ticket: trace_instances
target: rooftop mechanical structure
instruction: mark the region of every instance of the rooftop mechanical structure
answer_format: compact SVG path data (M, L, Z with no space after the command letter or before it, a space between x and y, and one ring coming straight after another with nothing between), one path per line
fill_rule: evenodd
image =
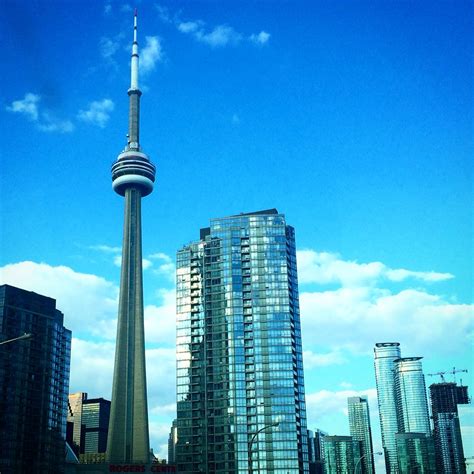
M155 167L141 149L139 141L139 117L141 92L138 85L138 68L139 60L137 36L137 14L135 10L132 53L131 58L131 83L128 91L129 101L129 124L127 145L112 166L112 184L114 191L125 198L124 227L116 347L109 431L106 456L108 462L148 463L149 459L149 438L144 337L141 224L141 198L150 194L153 189L155 178Z

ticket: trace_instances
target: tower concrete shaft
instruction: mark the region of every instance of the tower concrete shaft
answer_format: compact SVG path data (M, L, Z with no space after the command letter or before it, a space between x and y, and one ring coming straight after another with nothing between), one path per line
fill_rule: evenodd
M146 378L143 297L141 225L141 197L152 193L155 176L155 167L141 150L139 143L139 104L141 92L138 88L138 62L137 17L135 12L134 23L134 40L132 50L132 63L131 86L128 92L130 104L129 111L129 136L127 145L112 167L112 178L114 191L125 198L124 226L120 291L116 347L109 430L106 457L107 462L147 463L149 459L149 435Z

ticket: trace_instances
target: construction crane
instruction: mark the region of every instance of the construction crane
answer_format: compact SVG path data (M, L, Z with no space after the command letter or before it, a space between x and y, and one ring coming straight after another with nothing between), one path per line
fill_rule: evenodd
M444 376L446 374L452 374L454 379L454 383L456 383L456 373L460 373L463 372L467 373L469 371L466 369L457 369L453 366L452 370L444 371L442 371L434 373L426 374L429 376L440 376L441 378L442 383L446 383L446 380Z

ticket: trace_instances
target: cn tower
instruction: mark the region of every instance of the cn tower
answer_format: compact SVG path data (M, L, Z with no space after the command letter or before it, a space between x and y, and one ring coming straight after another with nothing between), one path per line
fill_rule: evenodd
M149 436L145 360L142 261L141 224L141 198L150 194L153 189L155 178L155 167L141 148L139 142L139 111L141 92L138 85L138 65L139 61L137 37L137 14L135 10L132 53L131 58L131 83L128 91L129 101L129 125L127 145L112 166L112 184L114 191L125 198L124 226L118 318L115 360L106 462L148 463L149 459Z

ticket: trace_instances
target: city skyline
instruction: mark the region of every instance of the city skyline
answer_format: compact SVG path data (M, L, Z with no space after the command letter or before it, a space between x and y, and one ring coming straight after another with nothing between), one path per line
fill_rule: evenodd
M473 48L468 39L473 17L468 3L429 5L359 4L350 6L301 3L292 8L280 2L276 9L265 3L254 5L165 3L140 5L145 103L143 107L144 145L157 165L160 190L144 203L145 291L145 307L152 448L161 456L166 456L166 441L174 414L174 255L210 218L277 207L296 228L308 425L337 435L347 434L346 397L369 395L375 452L381 448L371 350L376 342L399 341L406 356L423 356L425 375L455 368L470 369L461 379L472 387L470 335L472 263L470 132L472 92L467 81ZM71 391L85 391L96 397L110 397L118 286L117 258L121 249L121 202L110 191L109 168L117 153L117 137L125 137L123 92L128 86L128 34L132 9L124 2L72 4L7 2L1 19L6 38L6 59L2 66L2 120L7 124L11 146L2 161L2 234L0 262L3 282L56 298L68 328L73 329ZM54 18L54 29L50 25L41 18ZM440 380L427 377L427 385Z

